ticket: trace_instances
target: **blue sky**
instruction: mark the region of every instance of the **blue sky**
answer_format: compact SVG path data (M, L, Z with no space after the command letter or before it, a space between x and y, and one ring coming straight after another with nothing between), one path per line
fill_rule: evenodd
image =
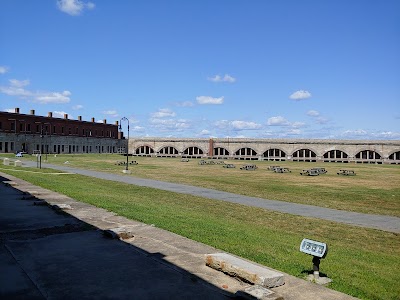
M50 0L31 1L21 0L0 0L0 110L7 111L19 107L22 113L28 114L32 108L41 116L52 110L54 116L62 117L65 112L75 119L79 116L88 121L92 118L112 123L126 116L130 121L130 136L171 137L209 137L359 139L400 139L400 0L346 0L324 1L232 0L172 1Z

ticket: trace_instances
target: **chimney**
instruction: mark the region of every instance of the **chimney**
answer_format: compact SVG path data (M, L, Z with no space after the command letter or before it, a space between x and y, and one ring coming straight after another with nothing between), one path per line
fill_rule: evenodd
M115 121L115 125L118 126L119 125L119 121Z
M64 119L68 119L68 114L64 114Z
M107 124L107 120L105 118L103 121L104 124Z
M19 108L15 108L15 113L18 114L20 113L20 109Z
M82 116L78 116L78 121L82 121Z
M48 117L51 118L52 118L52 112L48 112Z
M35 110L30 110L30 114L33 115L35 115Z
M92 124L93 123L95 122L95 118L93 116L91 119Z

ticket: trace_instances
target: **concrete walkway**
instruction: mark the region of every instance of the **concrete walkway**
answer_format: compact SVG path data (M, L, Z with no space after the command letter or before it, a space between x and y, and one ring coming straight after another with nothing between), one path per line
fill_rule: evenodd
M43 167L94 177L102 179L116 181L131 184L159 189L173 192L198 196L216 200L220 200L250 206L307 217L311 217L341 223L362 227L377 229L390 232L400 233L400 218L391 216L368 214L359 213L294 203L259 198L246 196L210 189L180 184L171 183L147 179L138 178L131 175L121 175L73 168L66 165L62 165L42 164ZM24 161L25 166L36 166L36 163L29 161Z
M307 281L283 273L285 284L268 290L268 295L259 297L250 296L246 291L258 287L224 274L205 265L205 255L222 251L153 226L123 218L103 209L80 202L61 194L36 186L10 175L0 173L0 299L200 299L235 299L304 300L308 299L323 300L350 300L354 298ZM102 234L104 230L115 230L115 228L123 229L131 234L125 239L107 239ZM69 207L61 211L51 209L57 207Z

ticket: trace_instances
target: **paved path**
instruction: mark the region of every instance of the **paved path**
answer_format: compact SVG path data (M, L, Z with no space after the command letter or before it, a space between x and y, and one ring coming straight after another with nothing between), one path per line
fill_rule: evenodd
M63 165L41 164L45 167L103 179L159 189L178 193L187 194L218 200L224 201L286 213L332 221L362 227L377 229L390 232L400 233L400 218L391 216L368 214L359 213L294 203L266 199L246 196L210 189L180 184L171 183L154 180L138 178L130 175L120 175L74 168ZM23 161L26 166L36 166L35 162Z

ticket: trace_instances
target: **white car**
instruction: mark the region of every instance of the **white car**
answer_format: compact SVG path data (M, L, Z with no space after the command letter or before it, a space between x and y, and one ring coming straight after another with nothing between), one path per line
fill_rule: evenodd
M19 151L16 155L16 157L23 157L23 154L20 152Z

